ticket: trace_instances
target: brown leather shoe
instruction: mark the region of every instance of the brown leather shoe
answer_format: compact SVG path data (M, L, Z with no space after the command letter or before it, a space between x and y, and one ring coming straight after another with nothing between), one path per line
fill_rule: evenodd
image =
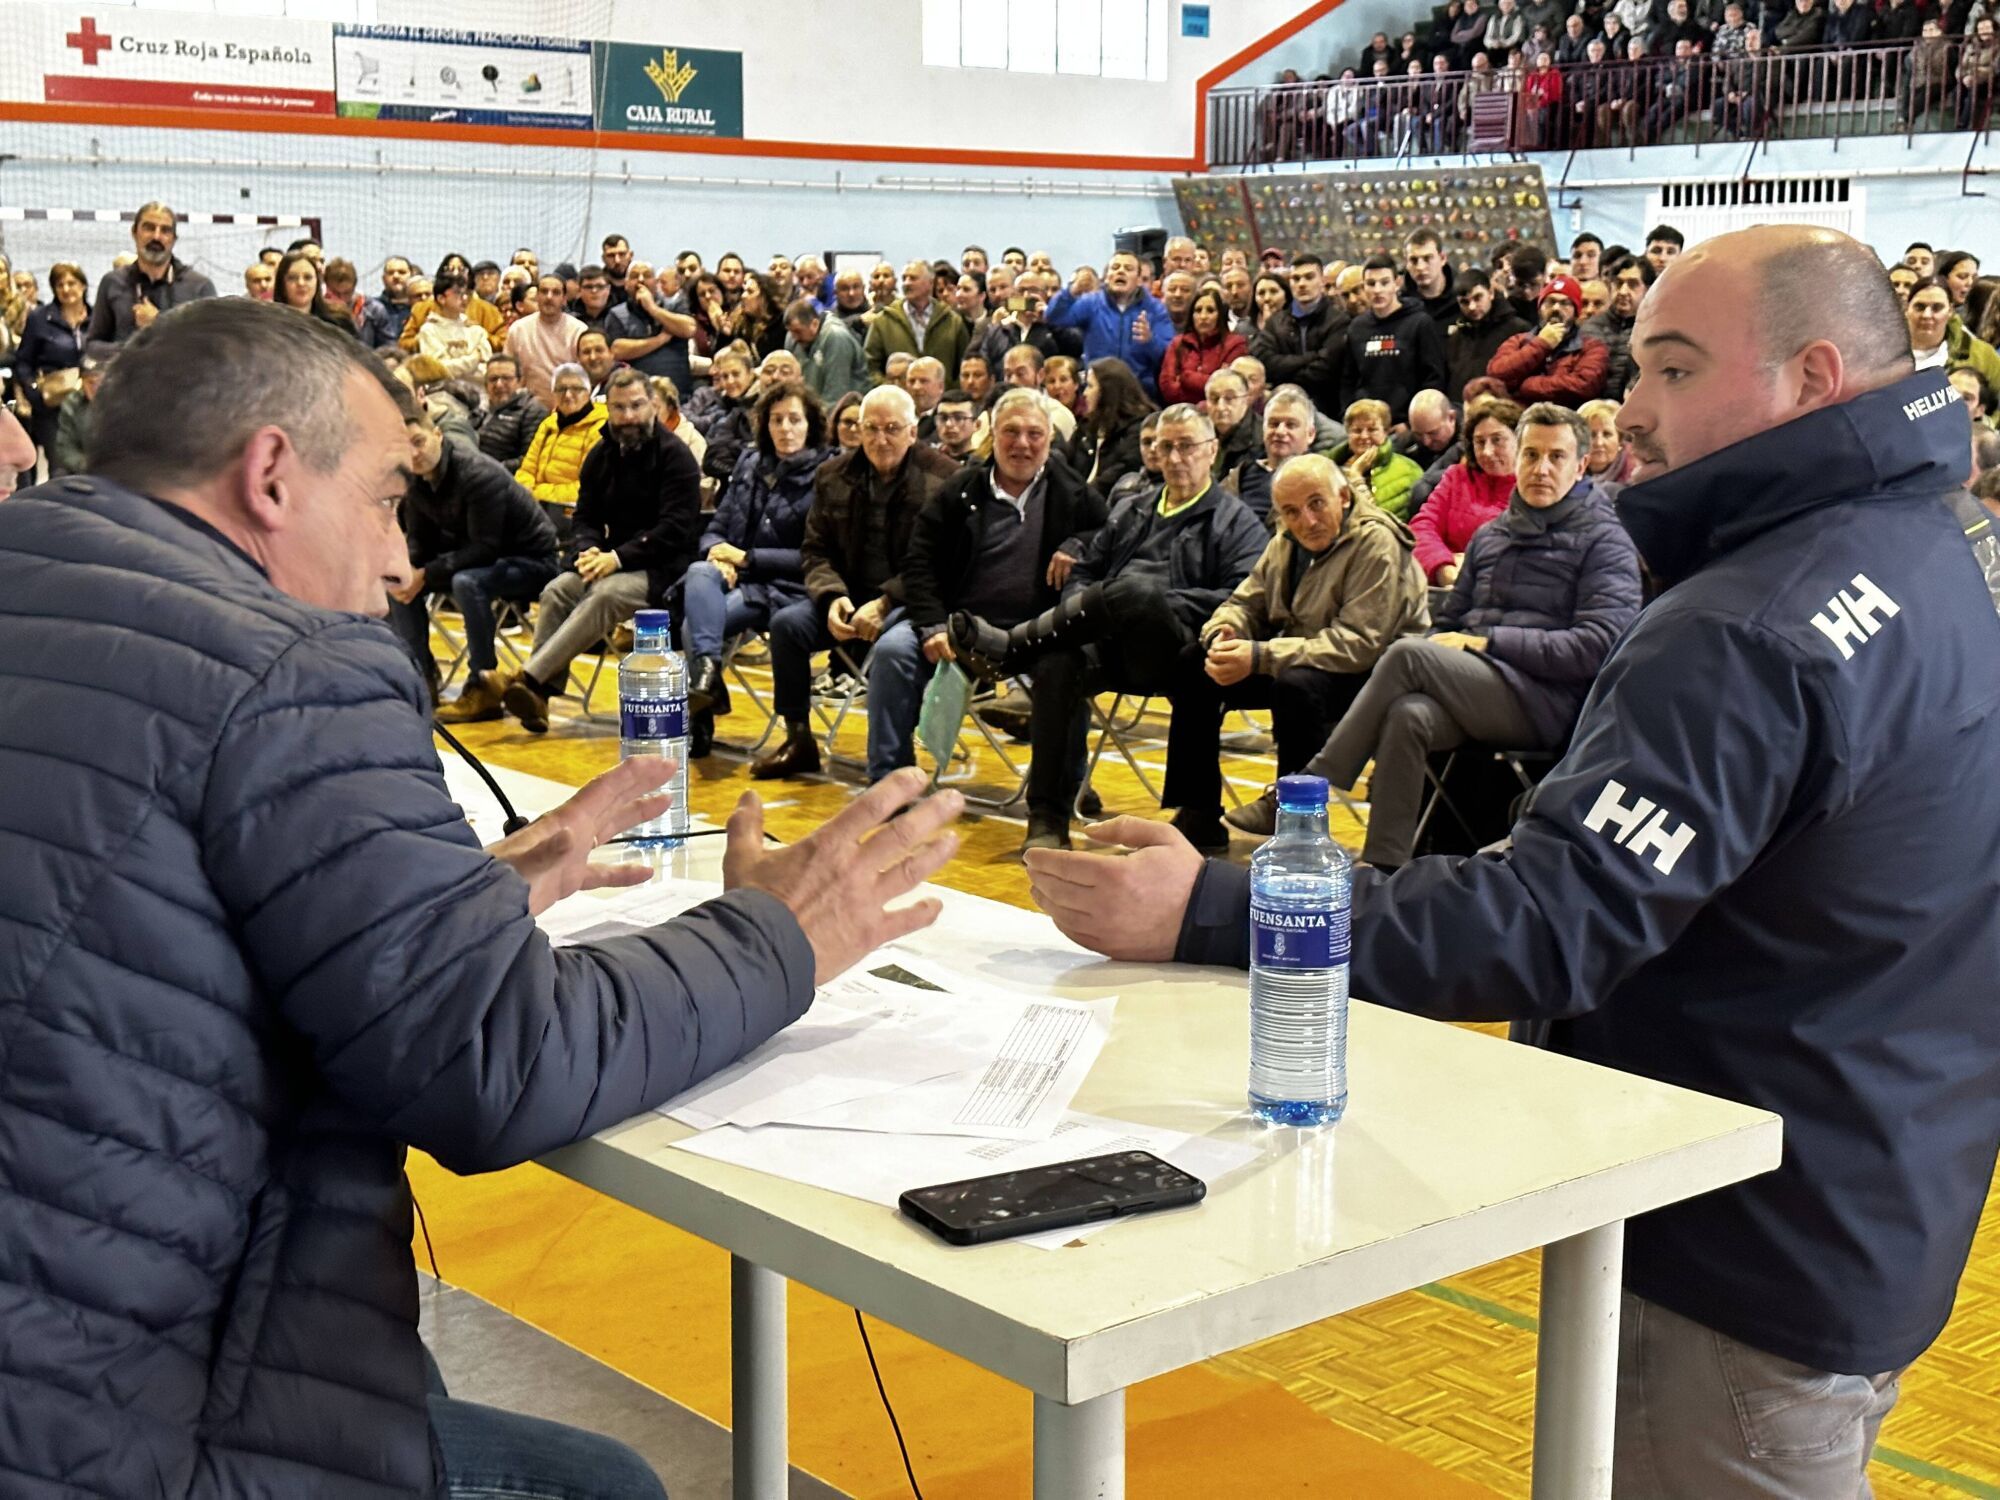
M789 730L785 739L777 748L756 760L751 767L751 776L757 780L786 779L817 773L822 767L818 744L809 727L801 726Z
M523 675L507 683L503 688L502 701L504 709L518 719L524 729L533 734L546 733L549 726L547 698Z
M496 672L481 672L470 679L455 700L438 708L434 716L437 721L449 724L495 721L503 717L503 696L505 689Z

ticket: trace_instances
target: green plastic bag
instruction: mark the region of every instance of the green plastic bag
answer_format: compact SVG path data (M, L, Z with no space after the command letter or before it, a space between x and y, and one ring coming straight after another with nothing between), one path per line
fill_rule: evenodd
M947 660L939 662L923 697L917 728L918 741L930 754L940 770L949 763L965 720L972 693L972 682L956 663Z

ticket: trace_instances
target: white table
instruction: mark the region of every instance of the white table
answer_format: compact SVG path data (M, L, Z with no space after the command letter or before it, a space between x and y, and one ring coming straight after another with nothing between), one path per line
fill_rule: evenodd
M1537 1500L1608 1500L1610 1487L1623 1220L1777 1167L1781 1122L1764 1112L1362 1003L1352 1008L1349 1114L1331 1131L1265 1130L1245 1113L1246 981L1224 970L1111 964L1068 944L1040 914L938 888L944 917L908 947L991 983L1074 999L1119 996L1113 1034L1075 1106L1105 1116L1254 1142L1260 1155L1191 1210L1128 1221L1057 1252L1012 1245L949 1248L882 1206L669 1149L691 1131L659 1115L643 1117L546 1157L546 1166L731 1251L735 1496L761 1500L786 1494L785 1278L796 1279L1027 1387L1034 1394L1035 1494L1041 1500L1124 1495L1124 1390L1140 1380L1540 1245L1544 1252L1532 1491ZM678 874L718 872L722 839L697 839L674 856ZM500 772L524 813L545 807L568 789ZM484 789L453 773L454 791L470 810L486 805Z

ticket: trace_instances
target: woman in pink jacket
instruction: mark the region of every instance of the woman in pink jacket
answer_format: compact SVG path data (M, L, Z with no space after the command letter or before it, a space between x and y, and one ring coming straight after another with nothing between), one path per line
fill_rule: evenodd
M1475 531L1505 511L1515 486L1515 428L1523 410L1512 401L1491 399L1475 403L1467 412L1465 456L1447 472L1410 523L1415 539L1414 556L1433 586L1447 587L1456 581L1460 561Z
M1229 331L1227 313L1219 291L1210 286L1197 293L1189 308L1189 331L1176 336L1168 346L1159 371L1158 384L1163 404L1203 403L1208 377L1250 351L1245 336Z

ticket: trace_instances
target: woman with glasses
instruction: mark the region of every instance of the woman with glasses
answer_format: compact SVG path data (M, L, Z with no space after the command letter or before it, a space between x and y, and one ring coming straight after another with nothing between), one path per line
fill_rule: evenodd
M570 519L577 499L581 466L602 437L606 413L604 405L592 401L589 377L579 364L567 363L557 368L552 382L555 407L540 425L515 476L542 504L567 544Z
M825 414L816 395L799 383L767 386L751 413L752 444L740 458L695 550L701 559L689 567L684 581L683 634L689 665L688 696L693 754L704 755L712 742L714 714L729 712L729 698L722 672L722 653L729 638L766 627L775 611L806 597L801 549L817 469L838 451L828 446Z
M834 456L846 456L858 449L862 441L861 407L862 397L859 392L848 392L837 400L831 410L829 421L830 435L839 450Z

